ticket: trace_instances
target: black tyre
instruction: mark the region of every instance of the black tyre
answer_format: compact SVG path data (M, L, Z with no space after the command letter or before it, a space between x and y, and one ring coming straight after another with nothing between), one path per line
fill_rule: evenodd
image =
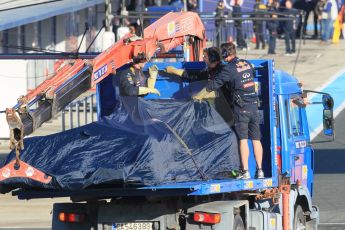
M292 229L297 230L305 230L306 228L306 218L303 214L303 210L301 206L300 205L296 205L295 210L293 226L294 228Z
M235 215L233 225L233 230L245 230L243 221L240 215L236 214L238 215Z

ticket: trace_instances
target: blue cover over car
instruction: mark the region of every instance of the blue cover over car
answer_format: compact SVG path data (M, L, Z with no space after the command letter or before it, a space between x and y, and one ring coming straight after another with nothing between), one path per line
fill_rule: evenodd
M112 186L128 184L142 186L148 186L176 182L182 182L215 179L224 172L239 169L240 163L236 135L214 108L211 101L196 102L192 101L171 99L159 100L146 100L134 97L122 97L112 113L98 121L84 126L48 136L27 138L24 140L25 148L21 153L21 160L53 177L52 182L47 185L38 183L31 180L19 178L13 178L6 180L2 183L2 189L9 189L5 186L28 188L42 188L76 190L97 186ZM8 163L16 157L12 151L5 162Z

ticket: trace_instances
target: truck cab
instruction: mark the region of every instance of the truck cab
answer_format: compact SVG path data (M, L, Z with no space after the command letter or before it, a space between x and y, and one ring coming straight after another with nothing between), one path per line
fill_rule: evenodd
M293 77L284 72L279 72L276 74L279 75L277 83L277 94L276 99L279 105L279 114L280 120L278 121L279 125L276 132L281 135L276 149L279 151L282 172L286 172L291 178L291 183L295 184L298 183L307 187L312 195L313 171L313 154L310 139L308 121L306 114L306 104L304 104L304 98L302 98L302 90L299 82Z

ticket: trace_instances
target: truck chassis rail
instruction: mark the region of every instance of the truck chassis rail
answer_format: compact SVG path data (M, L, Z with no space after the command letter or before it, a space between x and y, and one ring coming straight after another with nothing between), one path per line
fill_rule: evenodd
M21 189L12 192L12 195L18 197L18 199L31 199L46 198L69 197L74 201L83 201L93 199L104 199L123 196L127 197L130 196L198 196L216 194L248 190L256 190L272 188L278 186L278 179L272 178L267 178L263 179L259 179L241 180L237 179L217 180L177 183L153 186L134 188L100 188L80 190L76 191L60 190L29 190Z

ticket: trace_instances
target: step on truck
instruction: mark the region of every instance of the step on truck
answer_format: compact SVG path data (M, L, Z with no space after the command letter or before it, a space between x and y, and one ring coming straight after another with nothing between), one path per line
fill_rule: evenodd
M67 68L77 65L77 72L71 71L66 83L58 84L43 91L56 96L44 98L42 92L21 101L15 107L8 110L9 123L12 135L11 146L13 150L5 164L0 170L0 191L10 191L20 199L36 199L62 197L70 197L71 202L54 204L52 215L52 229L150 229L154 230L171 229L217 229L221 230L230 229L238 230L245 229L317 229L319 218L319 208L312 204L313 184L313 151L310 138L306 107L321 104L323 108L317 116L323 116L324 135L334 137L333 100L330 94L304 90L296 78L282 71L274 70L274 60L249 60L254 67L256 88L259 96L260 124L264 154L263 161L264 179L254 179L255 161L251 144L250 149L249 170L252 174L249 180L236 179L230 170L218 176L208 177L204 166L199 162L192 161L192 170L200 172L200 178L194 180L192 176L184 181L172 179L153 184L143 183L132 178L112 184L112 179L103 184L94 183L84 187L78 187L76 182L67 187L59 189L51 185L59 180L34 163L28 156L26 164L21 155L26 158L25 151L29 151L36 141L42 141L45 137L38 139L22 138L40 125L32 124L35 119L26 119L38 114L40 116L50 109L47 120L55 113L57 106L75 98L75 94L85 90L85 82L96 87L98 121L112 122L109 118L113 111L119 108L119 101L123 100L118 94L119 82L115 72L122 68L127 62L116 63L116 57L107 58L127 49L128 60L143 49L152 61L146 64L144 72L152 65L156 65L159 70L156 87L161 93L160 97L149 95L136 101L135 111L145 112L145 106L156 105L161 109L172 105L174 100L192 105L194 114L206 108L214 116L214 102L208 100L200 102L191 102L191 95L199 90L204 83L197 80L187 80L165 74L163 70L168 66L182 68L196 75L205 67L205 63L201 62L201 53L204 46L204 33L177 34L193 26L192 18L199 20L196 13L180 13L170 13L149 27L144 39L129 37L121 40L99 57L91 64L78 61ZM189 150L187 139L192 136L185 137L166 123L160 121L182 147ZM211 133L225 129L214 124L208 135L201 134L210 144L216 135ZM25 113L24 109L41 100L35 113ZM181 55L166 52L182 44ZM91 139L91 131L78 131L83 139ZM307 93L319 94L318 101L308 101ZM186 153L190 159L204 153L191 151ZM123 144L125 154L130 154L131 145ZM85 145L81 150L84 158L89 156ZM68 83L74 80L84 82L83 86ZM45 151L36 154L35 159L43 157ZM62 151L72 155L72 149L66 148ZM203 31L204 27L198 23L198 31ZM159 156L169 158L163 150ZM151 121L156 122L160 119L150 116ZM145 46L155 44L156 50ZM159 174L162 167L156 172L151 168L153 174ZM69 95L68 101L64 95L61 91ZM103 146L105 151L113 146ZM168 61L175 55L173 63ZM228 126L226 134L232 131ZM64 161L58 168L63 168ZM192 143L200 141L195 138ZM204 151L209 151L211 145Z

